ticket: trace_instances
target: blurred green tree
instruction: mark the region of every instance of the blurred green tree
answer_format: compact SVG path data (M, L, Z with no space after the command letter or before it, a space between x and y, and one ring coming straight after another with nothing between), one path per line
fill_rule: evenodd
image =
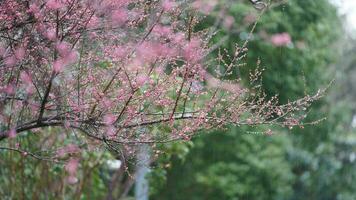
M237 127L231 127L226 132L217 131L206 137L196 138L194 142L194 146L184 162L174 159L172 168L168 172L167 185L153 195L153 199L339 199L355 199L356 171L356 163L351 155L355 155L355 137L348 128L350 123L351 116L350 101L337 102L329 98L325 98L314 106L308 118L310 121L327 118L317 125L302 127L298 129L289 130L290 134L285 130L274 130L275 136L264 136L263 128L249 129ZM298 96L315 91L319 88L324 87L334 78L335 72L330 64L336 62L341 49L338 40L342 32L341 24L335 8L327 0L307 1L290 0L286 2L275 1L267 12L262 15L248 45L249 50L246 60L246 64L228 78L234 78L238 77L244 80L248 79L249 72L256 67L256 60L260 59L264 70L261 84L267 96L271 97L276 94L281 102L285 102ZM230 53L235 48L232 44L246 40L254 22L260 14L245 2L223 2L220 8L232 16L235 22L233 26L227 26L224 32L218 32L212 40L216 42L224 38L225 42L222 46ZM219 19L217 12L216 18L205 18L198 28L205 28L215 24L226 26L225 19ZM272 37L287 35L289 40L284 44L278 44ZM329 89L329 95L338 93L339 81Z

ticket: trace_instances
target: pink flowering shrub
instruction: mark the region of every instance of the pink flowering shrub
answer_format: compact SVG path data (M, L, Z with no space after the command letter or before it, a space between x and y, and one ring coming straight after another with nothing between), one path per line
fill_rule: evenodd
M279 105L276 97L268 100L254 91L250 91L242 86L238 80L223 80L237 67L247 52L246 43L242 46L237 46L230 63L220 62L221 66L216 66L216 70L211 70L211 49L206 31L193 32L194 27L199 21L201 14L213 10L216 1L197 1L191 5L171 0L148 2L141 0L2 0L0 7L0 140L22 136L23 131L30 133L49 127L55 127L64 131L70 130L77 134L82 134L83 142L95 141L112 148L112 144L125 144L166 142L180 139L189 140L198 130L219 128L229 124L246 125L272 124L291 127L301 125L305 115L304 111L310 104L321 96L322 92L296 100L284 105ZM286 32L272 36L271 41L275 46L284 46L292 41ZM77 167L77 160L71 160L66 169L70 176L70 182L74 182L74 171ZM233 24L233 18L227 17L224 23L228 28ZM255 82L260 73L251 73L251 82ZM222 56L215 59L221 61Z
M271 36L271 43L275 46L286 46L292 42L291 37L288 33L284 32L284 33L275 34Z

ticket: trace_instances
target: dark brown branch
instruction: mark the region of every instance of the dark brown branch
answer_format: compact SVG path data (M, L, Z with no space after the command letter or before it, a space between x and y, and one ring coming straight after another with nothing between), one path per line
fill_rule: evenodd
M41 123L43 116L45 108L46 102L47 104L48 97L52 87L52 83L55 76L55 72L52 72L51 77L50 79L44 95L43 100L42 100L40 109L38 119L38 123Z
M30 156L34 158L39 160L53 162L57 163L61 163L61 162L51 158L42 157L36 154L32 153L28 151L23 150L9 147L0 147L0 150L5 150L12 151L20 153L24 156Z

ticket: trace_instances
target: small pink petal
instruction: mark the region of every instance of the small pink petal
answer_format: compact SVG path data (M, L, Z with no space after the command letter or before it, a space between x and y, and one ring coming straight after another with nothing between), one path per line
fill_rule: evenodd
M8 137L11 138L15 138L17 134L15 129L11 129L8 133Z
M32 84L32 78L31 77L27 72L23 71L22 71L20 75L20 79L26 84Z
M115 122L116 118L116 116L112 114L108 114L104 116L104 123L107 125L111 125Z
M25 57L25 53L26 53L24 48L22 47L21 47L17 49L16 48L15 53L16 59L21 60Z
M281 33L272 35L271 39L271 43L276 46L285 46L291 43L292 42L291 37L288 33L284 32L285 33Z
M78 178L75 176L68 176L67 178L67 182L70 184L76 184L78 182Z
M79 160L76 158L71 158L67 163L65 166L65 170L71 175L75 175L77 171L79 163Z

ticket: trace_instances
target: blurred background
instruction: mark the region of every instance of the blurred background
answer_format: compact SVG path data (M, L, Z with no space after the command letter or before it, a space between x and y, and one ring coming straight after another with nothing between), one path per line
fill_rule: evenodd
M315 125L290 130L274 128L272 137L259 134L258 128L232 127L225 131L219 131L194 139L185 157L173 157L171 166L167 171L157 170L164 178L153 194L153 199L204 199L208 200L229 199L286 199L295 200L299 199L322 200L356 200L356 41L356 1L350 0L339 1L317 0L309 1L290 0L276 3L261 17L248 48L247 65L241 68L241 78L244 79L248 70L255 67L258 59L265 70L263 75L262 86L270 96L277 94L282 103L327 86L330 81L334 80L325 97L314 105L309 114L308 120L326 119ZM235 20L231 28L225 23L226 32L217 34L216 41L228 35L228 39L224 44L226 49L232 49L234 43L244 39L258 15L258 11L245 1L230 1L224 10ZM206 19L206 26L213 24L215 19L211 18Z
M356 194L356 0L274 0L268 10L259 18L261 11L257 9L247 0L218 0L216 9L201 21L195 31L215 26L221 30L214 35L211 46L220 42L227 52L233 52L236 43L241 44L247 39L255 20L259 20L248 45L248 54L245 60L246 64L234 73L246 83L250 72L257 67L264 69L261 84L269 98L277 94L282 104L307 94L311 94L322 88L329 87L324 98L313 105L308 116L307 121L321 121L314 125L290 129L272 127L272 135L264 135L265 127L228 127L224 130L204 133L188 142L181 142L157 145L158 156L145 175L148 181L149 194L145 194L144 198L163 200L241 200L296 200L300 199L321 200L356 200ZM117 171L120 165L120 160L108 151L83 152L76 185L65 185L66 173L62 164L35 160L14 152L1 152L0 169L0 195L14 199L135 199L135 181L129 173L120 179ZM37 150L46 142L56 146L54 136L57 130L49 130L46 141L34 143L40 139L36 135L20 138L23 148Z

